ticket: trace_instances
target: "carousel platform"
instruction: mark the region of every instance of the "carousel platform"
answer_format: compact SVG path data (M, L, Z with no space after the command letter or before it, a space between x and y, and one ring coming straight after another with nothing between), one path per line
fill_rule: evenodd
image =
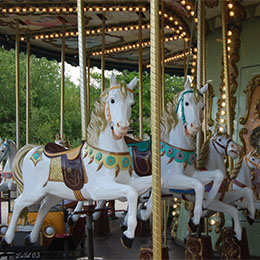
M123 211L119 211L121 212L116 212L116 218L110 219L109 222L110 230L110 234L103 236L94 236L94 253L95 259L105 259L109 260L120 259L130 259L132 260L140 258L140 248L143 246L152 244L152 236L140 237L136 236L131 249L127 249L123 247L120 240L122 233L120 228L120 224L124 217ZM88 254L87 241L85 240L79 248L75 251L69 252L69 255L65 257L64 255L60 254L52 253L42 254L40 259L88 259ZM182 246L175 243L172 239L169 232L167 238L167 244L169 256L169 259L185 259L185 248ZM1 210L2 208L2 224L7 223L7 217L4 213L8 211L7 207L7 203L2 201ZM125 203L116 202L116 209L122 210L127 208ZM1 259L14 259L11 257L7 258L7 257L2 256Z

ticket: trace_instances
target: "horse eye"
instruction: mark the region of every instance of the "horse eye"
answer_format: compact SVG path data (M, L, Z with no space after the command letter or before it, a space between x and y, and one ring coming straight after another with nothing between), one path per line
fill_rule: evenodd
M223 140L220 138L217 140L220 142Z
M204 110L204 106L203 105L202 110Z
M115 101L114 99L111 99L111 102L112 104L116 102Z
M132 104L131 107L132 109L134 106L134 104Z
M189 106L189 103L187 102L185 102L185 106Z
M252 158L253 162L255 159L256 158Z

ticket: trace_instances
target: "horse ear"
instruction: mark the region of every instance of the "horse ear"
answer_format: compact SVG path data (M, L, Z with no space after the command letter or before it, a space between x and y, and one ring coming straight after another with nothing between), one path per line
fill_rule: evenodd
M8 138L5 138L5 143L8 143Z
M110 85L117 85L117 81L115 76L113 72L112 72L110 80Z
M133 90L134 88L137 84L137 78L136 77L126 86L130 89Z
M208 89L208 83L206 84L201 88L200 87L199 92L203 95Z
M227 133L226 124L223 128L223 134L226 134Z
M62 139L66 140L65 139L65 134L62 134Z
M2 143L2 140L0 136L0 143Z
M191 85L189 77L187 77L186 81L184 86L185 90L190 90L191 89Z
M59 139L59 134L56 134L55 137L57 139Z

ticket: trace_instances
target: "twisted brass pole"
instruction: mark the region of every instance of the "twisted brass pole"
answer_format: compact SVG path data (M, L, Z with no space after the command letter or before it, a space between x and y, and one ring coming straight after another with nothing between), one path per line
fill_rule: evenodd
M139 137L142 141L143 139L143 84L142 79L143 67L142 65L143 61L142 56L142 14L143 13L139 12L138 17L138 23L139 41Z
M87 114L87 110L86 79L86 47L85 30L84 9L84 1L82 0L77 0L77 6L78 10L77 14L78 26L78 42L79 54L80 76L80 88L81 118L82 140L86 140L87 138Z
M102 48L101 65L102 73L102 77L101 92L104 91L105 87L105 18L106 17L102 16Z
M161 81L159 76L160 74L160 65L161 63L159 58L160 56L160 42L159 15L158 17L159 9L159 1L155 0L151 0L150 4L151 34L150 38L151 40L151 107L151 122L152 144L152 177L153 175L152 188L153 204L152 208L153 214L153 259L159 260L162 259L162 229L161 206L161 172L160 149L160 112L161 102L160 104Z
M224 82L223 86L225 87L226 103L226 109L227 123L226 121L227 128L227 132L231 137L232 135L231 129L232 121L231 123L230 99L230 95L229 76L228 60L227 49L227 31L226 12L227 14L226 7L226 1L222 1L221 3L222 19L222 30L223 50L223 55L224 75ZM232 168L232 160L229 156L228 158L229 166L229 172L231 172Z
M163 113L165 105L165 71L164 54L164 0L161 0L161 77L162 83L161 90L162 88L161 97L161 113Z
M202 6L204 1L202 0L198 0L198 20L197 39L197 78L196 87L199 89L202 85L202 35L203 37L202 28L202 23L203 17ZM202 134L201 129L197 135L197 136L196 142L197 154L199 154L200 148L202 141Z
M27 39L27 44L26 61L26 143L27 145L30 141L30 132L29 128L30 122L30 38Z
M62 137L64 133L64 101L65 77L65 23L63 19L62 22L62 41L61 58L61 87L60 108L60 136L62 139Z
M19 82L20 78L19 72L20 74L19 57L20 42L19 37L19 22L20 21L16 20L16 35L15 48L15 52L16 70L16 145L18 150L20 146L20 114L19 116L20 109L20 105L19 90L20 86Z

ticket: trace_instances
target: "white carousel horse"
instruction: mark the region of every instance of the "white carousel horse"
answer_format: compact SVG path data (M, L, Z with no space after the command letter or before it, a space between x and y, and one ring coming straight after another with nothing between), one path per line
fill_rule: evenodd
M88 126L88 144L85 140L80 147L71 150L67 150L57 153L52 157L48 144L43 151L36 146L27 153L21 163L18 158L23 156L23 150L26 150L26 146L19 151L15 159L15 176L19 179L19 174L17 170L21 164L22 181L24 185L22 193L15 201L13 213L7 232L1 242L1 248L9 247L14 238L17 222L20 214L23 209L39 201L42 201L35 224L32 231L25 239L26 244L31 244L36 241L44 218L48 212L50 208L58 203L63 199L74 200L111 200L119 198L126 198L128 202L128 211L129 215L127 224L128 228L123 234L122 241L125 246L131 247L137 222L136 217L138 193L143 193L151 187L152 181L150 176L141 179L131 176L131 158L125 141L122 137L126 135L129 128L129 122L131 115L131 108L134 103L133 90L137 82L136 78L131 81L127 86L124 84L118 84L114 75L112 73L110 84L110 88L104 91L96 102L91 116L91 120ZM64 168L66 175L63 176L61 170L61 160L65 161L69 161L70 167ZM75 173L75 169L79 169L80 173L76 177L74 174L69 183L70 172ZM71 167L75 161L76 167Z
M246 187L252 189L251 171L255 169L260 169L260 157L259 153L255 150L252 150L241 159L235 166L231 174L237 176L235 180L232 180L232 186L233 190L238 190L242 189ZM247 201L243 200L236 201L236 205L241 208L247 208ZM260 202L259 200L255 200L254 202L256 210L260 210Z
M12 163L15 156L17 152L17 149L15 143L11 140L6 139L2 141L0 137L0 163L4 160L6 160L6 163L2 172L2 180L0 186L0 191L6 191L10 190L11 191L15 191L17 186L14 180L12 168Z
M169 102L166 109L163 114L161 122L161 155L162 191L162 195L172 194L172 191L194 189L195 193L195 204L193 216L189 223L190 227L194 232L199 224L202 212L202 207L206 207L212 203L223 180L224 176L220 170L209 171L203 172L196 169L194 164L196 159L196 156L194 144L194 137L199 131L201 127L203 104L202 94L207 90L207 84L198 90L191 89L189 80L187 80L185 84L185 90L180 93L179 96L173 98L173 100ZM139 217L142 220L147 220L152 212L152 196L150 196L145 209L140 210ZM205 195L203 186L213 181L212 189Z
M229 156L233 159L236 159L238 157L241 150L240 146L231 139L226 133L225 127L223 132L217 131L211 138L204 142L201 148L200 153L198 157L197 165L198 169L205 168L208 170L212 170L219 169L223 172L226 179L226 168L224 158L224 156ZM241 198L245 198L247 203L246 206L250 213L247 217L249 223L252 224L254 220L255 216L255 208L253 198L253 191L249 188L244 188L237 191L228 191L229 180L227 178L223 183L223 184L220 190L215 199L207 208L207 210L211 210L217 212L223 212L229 214L233 218L234 222L235 239L238 241L241 241L242 235L242 230L239 217L239 213L235 206L231 206L236 204Z

